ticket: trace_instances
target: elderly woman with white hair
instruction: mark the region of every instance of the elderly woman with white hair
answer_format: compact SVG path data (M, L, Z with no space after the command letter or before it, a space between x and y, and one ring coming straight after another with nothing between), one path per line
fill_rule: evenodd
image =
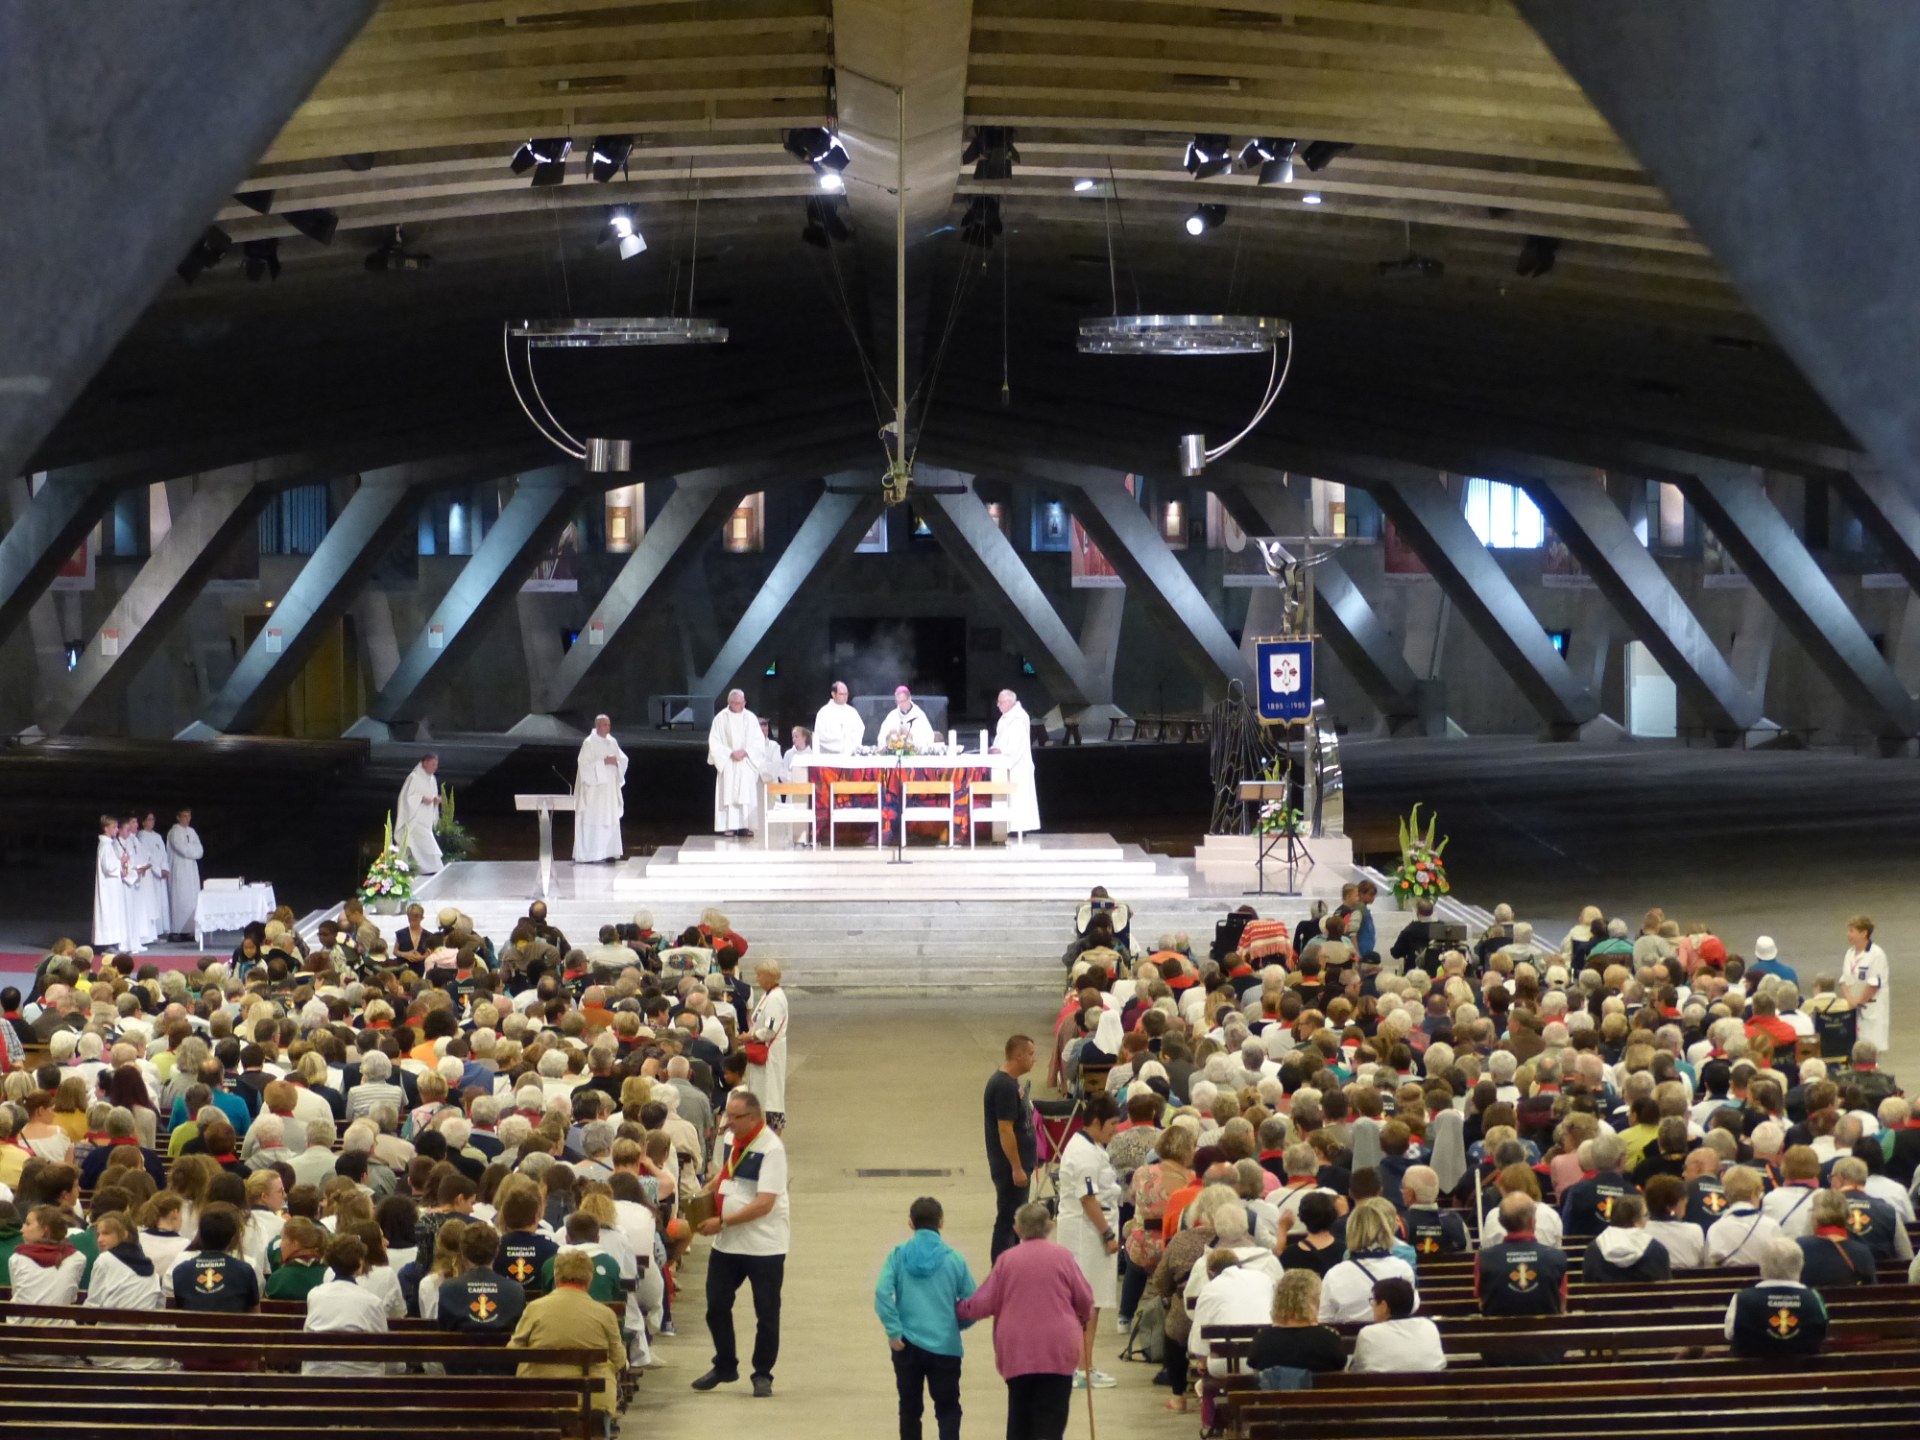
M370 1115L381 1106L390 1106L397 1112L406 1105L406 1093L402 1086L393 1080L394 1062L383 1052L373 1049L361 1059L358 1082L348 1090L345 1098L346 1116L350 1121Z
M783 1132L786 1121L785 1087L787 1078L790 1008L787 993L782 986L782 969L777 961L763 958L756 966L756 979L761 993L750 1014L745 1046L747 1062L746 1089L759 1098L767 1123L777 1134Z

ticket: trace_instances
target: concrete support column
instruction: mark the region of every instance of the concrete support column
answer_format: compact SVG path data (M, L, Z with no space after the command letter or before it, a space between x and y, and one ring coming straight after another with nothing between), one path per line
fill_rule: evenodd
M51 583L57 571L71 558L110 507L122 481L82 472L55 472L51 473L38 494L14 514L13 521L0 541L0 641L10 637Z

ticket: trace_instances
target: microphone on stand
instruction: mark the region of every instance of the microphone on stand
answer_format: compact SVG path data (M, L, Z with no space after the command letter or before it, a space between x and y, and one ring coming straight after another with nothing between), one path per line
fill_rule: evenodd
M574 789L574 782L568 780L565 775L558 771L557 767L549 767L556 777L561 779L568 794L572 796Z

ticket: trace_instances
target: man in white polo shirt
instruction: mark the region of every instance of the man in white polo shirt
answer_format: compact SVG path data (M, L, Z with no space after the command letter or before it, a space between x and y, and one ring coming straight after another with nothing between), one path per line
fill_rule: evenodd
M700 1233L714 1237L706 1278L707 1324L715 1346L711 1370L691 1384L695 1390L707 1391L740 1378L732 1309L741 1284L751 1285L756 1321L751 1377L754 1396L771 1397L773 1368L779 1349L781 1291L790 1236L787 1157L780 1137L766 1125L761 1101L748 1090L736 1090L727 1097L725 1117L731 1139L719 1171L703 1192L716 1198L716 1214L700 1223Z

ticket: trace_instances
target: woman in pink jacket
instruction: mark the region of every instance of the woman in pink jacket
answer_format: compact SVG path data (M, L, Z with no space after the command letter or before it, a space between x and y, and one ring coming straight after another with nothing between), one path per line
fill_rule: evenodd
M1008 1389L1008 1440L1062 1440L1071 1407L1074 1372L1084 1365L1085 1331L1093 1312L1093 1294L1071 1250L1048 1239L1052 1221L1044 1203L1024 1204L1014 1215L1014 1229L1020 1243L1002 1253L985 1282L955 1308L961 1321L975 1321L993 1315L996 1366Z

